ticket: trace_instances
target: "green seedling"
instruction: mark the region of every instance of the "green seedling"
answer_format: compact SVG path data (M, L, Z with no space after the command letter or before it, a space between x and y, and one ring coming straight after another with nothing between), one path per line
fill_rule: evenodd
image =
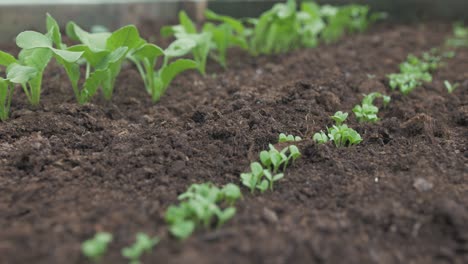
M457 83L452 85L449 81L445 80L444 82L444 86L445 86L448 92L448 93L452 93L457 87L458 89L459 84Z
M6 78L0 77L0 121L6 121L9 116L12 98L13 94L16 84L20 84L24 87L29 82L37 76L37 71L35 67L25 66L18 64L16 59L11 55L0 50L0 66L6 68L6 72L7 74Z
M107 251L109 243L111 242L113 238L112 234L104 232L100 232L100 233L95 234L94 238L85 241L82 245L82 250L83 254L91 260L95 262L99 262Z
M359 144L362 140L362 139L358 132L356 131L344 124L345 125L335 125L331 128L328 129L328 136L330 140L334 142L336 147L352 146L353 145Z
M136 240L134 244L129 247L122 249L122 256L130 260L130 264L141 264L140 259L142 254L151 252L154 246L158 244L160 240L157 236L152 238L147 235L143 233L138 233L136 236Z
M202 32L206 32L211 34L212 38L211 48L214 59L217 61L225 68L227 67L227 50L232 47L239 47L243 49L248 49L248 45L246 37L246 30L244 26L241 21L231 17L227 16L219 15L212 11L208 10L205 13L205 18L214 21L221 23L217 25L209 22L204 24L203 27Z
M424 82L432 82L432 77L431 72L435 70L441 66L443 57L451 56L449 53L441 56L435 54L439 52L437 50L433 50L430 52L423 53L421 59L413 55L409 55L406 61L400 64L400 73L392 74L388 75L390 82L390 86L392 90L399 88L403 95L407 95Z
M242 173L240 177L243 185L249 188L252 194L257 188L262 193L269 189L273 190L274 181L275 183L284 177L284 173L277 173L283 164L282 168L284 172L289 163L294 161L301 156L299 149L294 144L285 148L280 152L271 144L269 145L270 151L262 151L260 154L260 159L262 163L254 162L251 165L251 173Z
M171 62L172 59L183 56L189 53L197 44L191 39L178 39L170 44L164 51L159 47L153 44L142 42L141 46L130 52L127 56L136 66L144 82L147 92L151 95L153 102L157 102L166 91L170 84L176 76L185 71L198 68L198 63L192 60L184 59L177 59ZM164 57L163 62L160 68L156 72L155 69L159 57Z
M300 47L301 39L300 30L301 32L301 24L298 18L296 1L292 0L288 0L287 3L279 3L274 5L273 8L267 11L260 16L258 20L251 20L254 26L252 37L249 44L250 45L249 49L254 55L261 54L283 53Z
M348 113L344 113L341 111L336 112L333 116L330 117L335 121L336 125L341 125L348 117Z
M331 118L336 122L331 128L327 128L328 135L323 132L316 133L313 138L314 141L320 144L323 144L329 141L333 141L336 147L342 147L355 145L361 143L362 139L358 132L349 127L343 123L347 118L349 114L339 111L334 114ZM369 96L367 100L371 100ZM372 95L373 98L377 95Z
M47 33L45 34L33 31L25 31L19 34L16 38L16 45L22 49L19 55L19 64L26 66L35 68L37 73L35 77L31 79L25 84L22 85L24 91L29 101L33 105L39 105L42 87L43 72L53 57L60 63L74 63L80 59L83 54L83 51L75 51L67 49L61 42L60 32L56 23L51 16L47 14Z
M250 189L251 193L253 193L257 187L257 185L261 184L261 180L264 174L264 170L261 164L257 162L254 162L250 164L251 172L249 173L243 173L240 175L242 183L242 184Z
M212 32L207 32L197 33L197 30L195 24L186 13L184 10L179 13L179 20L180 24L175 26L165 27L162 30L162 35L166 37L171 36L175 36L179 40L184 39L188 39L192 40L196 44L191 48L191 52L195 61L197 62L199 71L202 75L206 75L206 64L212 41Z
M313 137L313 139L316 143L320 144L324 144L328 142L329 140L329 139L326 133L322 131L321 132L315 133Z
M374 100L377 98L383 98L384 107L388 105L391 99L389 96L383 95L377 92L375 92L365 96L362 102L362 105L356 105L353 109L353 113L355 114L356 118L359 122L375 122L379 120L379 119L377 115L379 111L379 108L373 104Z
M292 142L297 142L302 140L302 138L298 136L288 135L287 135L283 133L282 132L279 136L279 140L278 141L279 143Z
M270 144L269 147L269 151L261 151L260 156L260 160L263 165L268 169L272 170L275 175L279 170L281 165L285 163L288 158L285 153L287 152L288 148L283 149L281 152L277 150L274 146Z
M193 233L198 226L209 228L214 220L216 220L218 228L235 215L236 209L232 205L234 202L241 198L240 191L232 185L227 185L221 190L209 182L204 184L194 184L184 193L177 198L182 202L177 206L170 206L167 211L165 216L166 222L170 225L169 229L172 235L180 239L186 239ZM227 203L232 206L223 209L219 206L223 203Z
M128 54L141 46L143 41L139 35L138 29L132 25L123 27L111 33L110 32L90 33L84 30L73 22L68 22L66 29L67 34L70 39L81 42L81 44L69 47L68 50L83 52L83 60L74 63L70 63L65 61L58 61L64 67L71 82L74 93L79 103L87 103L95 94L101 87L103 95L106 100L111 100L114 90L117 77ZM83 85L81 89L78 87L81 76L80 64L85 64L86 68Z

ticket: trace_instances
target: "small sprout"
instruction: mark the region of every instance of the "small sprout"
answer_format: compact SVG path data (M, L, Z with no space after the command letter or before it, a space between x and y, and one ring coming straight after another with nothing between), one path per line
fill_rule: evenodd
M382 98L384 106L388 105L391 99L390 96L382 95L381 93L375 92L365 96L362 102L362 105L357 105L353 108L353 112L359 122L375 122L379 120L378 116L377 115L379 111L378 107L376 107L373 103L376 98Z
M225 185L222 190L221 190L225 198L226 202L232 205L233 204L242 197L242 195L240 189L237 185L230 183L226 185Z
M327 135L327 134L322 131L321 132L315 133L313 137L313 139L316 143L320 144L324 144L328 142L329 140L328 136Z
M134 244L132 246L122 249L122 255L127 258L129 259L131 264L138 264L142 263L139 260L142 254L146 252L150 252L155 245L159 243L160 239L157 237L152 238L147 235L143 233L138 233L136 236L136 240Z
M268 186L272 192L273 190L273 188L274 182L278 181L284 177L284 175L285 174L281 173L274 175L268 170L266 170L265 169L264 174L267 179L266 184L268 189ZM262 188L258 188L261 190L263 189L262 193L263 192L266 190L263 185ZM262 184L264 185L263 181Z
M186 239L194 232L197 227L202 226L209 229L215 219L218 227L234 216L235 212L235 208L229 207L223 210L220 205L224 203L232 205L237 200L241 198L239 187L233 184L229 184L220 189L209 182L202 184L192 184L185 193L181 194L178 198L181 202L178 206L170 206L165 215L166 222L170 225L169 230L172 235L180 239Z
M333 127L328 129L328 136L330 140L334 142L336 147L352 146L353 145L359 144L362 140L362 139L358 132L356 131L344 124L345 125L337 125L339 126L334 125Z
M94 238L85 241L82 245L82 250L83 254L91 260L95 262L99 262L106 252L108 247L108 244L112 241L113 237L112 234L104 232L100 232L100 233L95 234Z
M347 118L348 117L348 113L344 113L341 111L336 112L333 116L330 117L335 121L335 122L337 125L341 125Z
M288 135L287 135L283 133L282 132L279 136L279 141L278 141L279 143L292 142L297 142L302 140L302 138L298 136Z
M452 93L459 85L458 83L452 85L449 81L445 80L444 83L445 86L448 92L448 93Z

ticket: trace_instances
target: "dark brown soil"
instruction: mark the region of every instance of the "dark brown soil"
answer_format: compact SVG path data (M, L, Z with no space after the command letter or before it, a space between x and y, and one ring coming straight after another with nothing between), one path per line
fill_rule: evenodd
M468 50L462 50L434 75L434 82L425 85L405 98L394 92L390 107L381 111L382 120L375 125L359 124L352 117L349 124L363 134L364 142L356 147L338 149L330 145L316 145L310 139L312 134L331 124L329 117L337 110L350 111L362 98L363 93L389 91L385 75L397 71L398 64L410 53L418 54L442 43L450 30L449 25L425 24L409 26L379 26L364 35L349 37L337 44L284 55L254 58L240 51L233 52L229 70L224 72L214 64L209 65L211 75L203 77L192 71L177 79L159 104L152 104L135 69L129 65L123 70L113 102L108 103L98 98L91 104L80 106L74 103L70 86L62 69L52 64L45 77L42 105L36 109L29 106L19 90L14 100L12 117L7 123L0 123L0 263L88 263L80 252L80 243L98 231L112 232L115 238L103 263L127 263L120 255L120 249L131 243L139 230L163 239L152 253L144 256L144 263L412 263L468 263ZM219 184L239 181L239 176L268 144L276 142L280 131L306 138L299 146L304 156L288 172L274 192L252 196L248 194L238 204L238 214L220 230L201 230L186 241L179 242L169 237L163 217L165 209L191 184L209 181ZM443 86L443 80L462 83L451 96Z

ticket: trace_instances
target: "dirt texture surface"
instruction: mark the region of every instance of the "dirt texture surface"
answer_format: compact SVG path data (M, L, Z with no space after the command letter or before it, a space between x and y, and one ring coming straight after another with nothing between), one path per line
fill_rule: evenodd
M450 30L450 25L423 24L419 25L379 25L363 35L347 37L337 44L276 56L252 57L241 51L232 51L229 71L224 71L213 62L208 65L209 76L203 77L192 71L176 79L158 105L152 103L135 68L130 65L123 68L112 103L98 97L90 104L81 106L75 103L69 82L63 70L54 63L46 70L41 105L35 108L29 105L19 89L13 101L11 120L0 124L0 264L33 263L40 264L89 263L80 252L81 242L101 231L113 232L114 240L102 263L126 263L119 250L133 242L138 231L162 237L162 242L142 258L144 263L266 263L270 264L291 263L468 263L468 50L462 49L434 74L434 81L418 88L406 98L394 91L391 104L380 112L381 121L375 124L361 124L350 118L349 125L360 132L365 140L358 146L338 149L331 144L317 145L312 142L311 135L333 124L328 116L339 110L349 111L362 100L362 94L374 91L391 93L385 75L394 72L409 53L419 54L443 43ZM210 181L219 185L231 182L239 183L239 174L248 170L249 163L258 159L258 153L276 141L280 132L298 135L306 140L297 144L304 156L289 169L274 191L252 196L244 189L244 199L238 203L236 216L220 229L199 230L185 242L179 242L169 236L164 220L164 212L190 184ZM444 79L461 85L453 94L448 94L443 84Z

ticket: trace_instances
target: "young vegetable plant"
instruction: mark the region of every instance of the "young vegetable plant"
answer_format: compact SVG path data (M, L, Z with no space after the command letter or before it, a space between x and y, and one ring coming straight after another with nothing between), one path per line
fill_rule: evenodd
M447 45L454 47L467 47L468 45L468 27L464 27L462 23L456 23L453 27L453 37L449 39L448 38Z
M387 106L391 99L389 96L386 96L381 94L377 92L375 92L365 96L362 102L362 105L356 105L353 109L353 113L355 114L356 118L359 122L375 122L379 120L378 116L377 115L379 111L379 108L373 104L374 100L377 98L383 98L384 106Z
M348 114L340 111L334 114L331 118L336 122L331 128L327 128L328 136L323 132L315 134L313 138L317 143L322 144L328 141L333 141L336 147L342 147L355 145L361 143L362 139L358 132L357 132L343 123L347 118Z
M100 232L100 233L95 234L95 236L91 239L85 241L82 245L82 251L84 255L94 262L98 263L102 258L106 252L109 244L112 240L113 238L112 234L104 232Z
M64 49L64 47L60 40L60 32L57 25L51 22L52 19L50 15L47 15L47 34L43 34L35 31L25 31L19 34L16 38L16 45L22 49L19 55L19 64L35 68L37 73L35 77L31 79L25 84L22 85L24 91L29 101L33 105L38 105L40 101L43 73L51 59L54 58L60 63L74 63L80 59L83 54L83 51L75 51Z
M184 10L179 13L179 20L180 24L175 26L165 27L162 30L162 35L166 37L171 36L175 36L179 40L184 40L188 39L193 41L195 44L191 50L194 59L197 63L199 72L203 75L207 74L206 73L206 68L207 58L210 51L211 46L212 32L207 32L197 33L197 29L196 26L186 13Z
M236 209L232 206L237 200L241 198L241 193L239 188L235 184L230 184L220 189L209 182L204 184L192 184L185 193L181 194L178 198L181 202L178 206L170 206L167 211L165 216L166 222L170 225L169 229L172 235L180 239L185 239L191 235L197 227L202 226L206 228L210 227L214 220L216 220L218 228L235 215ZM227 203L231 205L224 209L220 207L222 203Z
M132 246L122 249L122 255L130 260L130 264L141 264L140 259L142 254L146 252L150 252L153 248L153 247L159 243L160 239L157 237L152 238L147 235L143 233L138 233L136 236L136 240L134 244Z
M448 92L448 93L452 93L457 87L458 89L459 84L457 83L452 85L449 81L445 80L444 82L444 86L445 86Z
M18 84L24 86L31 80L36 77L38 71L34 68L29 66L25 66L18 64L16 59L11 55L0 50L0 66L6 68L6 72L7 74L6 78L0 77L0 120L5 121L8 119L11 105L12 98L15 86Z
M295 0L289 0L285 3L279 3L274 5L273 8L265 12L256 20L252 19L250 21L254 26L249 48L252 54L256 55L261 54L283 53L300 47L301 41L301 37L300 33L301 29L301 23L298 18L297 6Z
M283 173L277 173L283 164L283 172L284 172L290 161L294 161L301 156L299 149L294 144L285 148L280 152L271 144L269 145L270 151L262 151L260 154L260 159L262 163L254 162L250 165L252 171L248 173L242 173L240 176L242 184L250 189L252 194L257 188L262 193L269 189L273 190L274 181L275 183L284 177Z
M321 132L315 133L313 137L313 139L316 143L320 144L324 144L328 142L329 140L329 139L326 133L322 131Z
M81 42L81 44L69 47L68 50L82 52L86 69L83 86L80 90L78 86L81 75L80 66L80 62L71 63L67 61L58 61L63 65L72 84L72 88L79 103L85 103L89 101L91 97L95 95L99 87L101 87L105 100L111 100L114 90L116 79L121 70L122 65L128 53L138 48L143 44L144 40L140 38L138 30L135 26L131 25L123 27L112 33L106 32L94 33L90 33L84 30L73 22L69 22L66 27L66 31L69 38ZM58 25L56 23L51 23L52 27L58 29ZM57 39L58 44L61 39Z
M172 43L164 50L153 44L142 42L140 47L131 51L127 56L136 66L144 82L147 91L151 96L153 102L157 102L166 91L173 79L182 72L192 69L197 69L199 64L193 60L183 59L177 59L171 62L170 61L174 58L183 56L190 52L197 44L191 39L178 39ZM160 68L156 72L155 68L159 57L163 57L163 62Z
M243 49L248 49L248 45L246 37L246 33L247 31L241 21L231 17L227 16L219 15L212 11L208 10L205 13L205 19L211 20L222 23L216 25L213 23L208 22L203 25L202 32L207 32L211 34L212 38L211 48L214 59L217 61L225 68L227 67L227 50L232 47L239 47Z
M442 57L434 54L437 51L430 51L432 52L427 52L422 55L422 58L419 58L413 55L409 55L406 61L400 64L400 73L392 74L388 75L390 82L390 86L394 91L397 87L405 95L407 95L424 82L431 82L432 78L431 71L437 69L441 64Z
M292 142L297 142L302 140L302 138L298 136L288 135L287 135L283 133L282 132L279 136L279 140L278 141L279 143Z

